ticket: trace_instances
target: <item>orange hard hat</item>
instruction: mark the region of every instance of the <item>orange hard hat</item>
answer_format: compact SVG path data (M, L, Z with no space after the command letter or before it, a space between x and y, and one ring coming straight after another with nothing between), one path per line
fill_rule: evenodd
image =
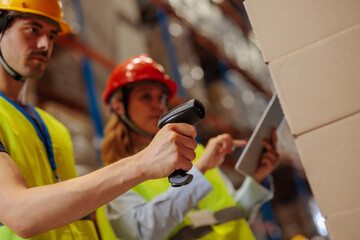
M16 11L24 13L29 13L38 15L46 17L53 20L59 24L61 30L60 35L64 34L69 33L71 29L69 25L65 21L63 17L63 6L61 0L0 0L0 10L9 10Z
M166 86L169 92L169 99L175 95L177 89L177 85L165 72L163 67L148 56L144 54L142 54L130 58L123 62L118 65L112 72L107 82L106 88L103 94L103 99L106 104L109 103L111 97L114 92L118 89L126 85L134 83L138 83L146 81L152 81L160 83Z

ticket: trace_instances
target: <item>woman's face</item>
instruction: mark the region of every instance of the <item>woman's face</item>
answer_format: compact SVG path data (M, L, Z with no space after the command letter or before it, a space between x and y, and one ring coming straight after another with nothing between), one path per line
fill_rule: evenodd
M161 116L167 112L167 96L164 91L163 87L157 84L151 83L146 83L135 87L131 91L129 95L128 108L128 113L129 117L137 126L150 133L155 134L158 130L157 124Z

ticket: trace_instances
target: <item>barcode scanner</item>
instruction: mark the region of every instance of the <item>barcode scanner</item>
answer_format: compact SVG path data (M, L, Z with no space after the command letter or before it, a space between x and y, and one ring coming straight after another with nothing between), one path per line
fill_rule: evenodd
M161 129L165 125L169 123L187 123L193 125L205 117L205 109L203 105L198 99L193 99L173 109L160 118L157 126ZM193 175L186 173L183 169L179 169L170 174L168 178L170 183L172 187L178 187L186 185L192 181Z

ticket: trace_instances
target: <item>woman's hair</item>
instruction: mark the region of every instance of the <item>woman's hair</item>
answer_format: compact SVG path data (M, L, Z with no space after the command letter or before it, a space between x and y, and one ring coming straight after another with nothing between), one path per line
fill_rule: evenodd
M127 157L134 154L133 147L131 142L129 130L127 127L114 112L112 112L109 120L105 127L104 134L104 139L101 147L101 151L102 159L105 165L108 165L115 162L120 159ZM115 100L122 101L122 91L118 91L112 96L111 101Z

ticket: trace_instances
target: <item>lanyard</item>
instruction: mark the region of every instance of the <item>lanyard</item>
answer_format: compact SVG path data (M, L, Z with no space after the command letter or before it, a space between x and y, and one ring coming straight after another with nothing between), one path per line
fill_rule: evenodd
M56 165L54 156L53 151L52 144L49 132L47 127L43 120L38 113L35 108L31 105L32 108L34 109L35 113L39 119L42 126L44 130L45 136L42 134L38 126L33 120L33 119L26 114L17 104L8 98L2 93L0 93L1 98L2 97L15 107L18 111L24 115L28 121L32 124L36 131L45 148L49 162L54 173L55 177L59 182L61 180L56 172Z

